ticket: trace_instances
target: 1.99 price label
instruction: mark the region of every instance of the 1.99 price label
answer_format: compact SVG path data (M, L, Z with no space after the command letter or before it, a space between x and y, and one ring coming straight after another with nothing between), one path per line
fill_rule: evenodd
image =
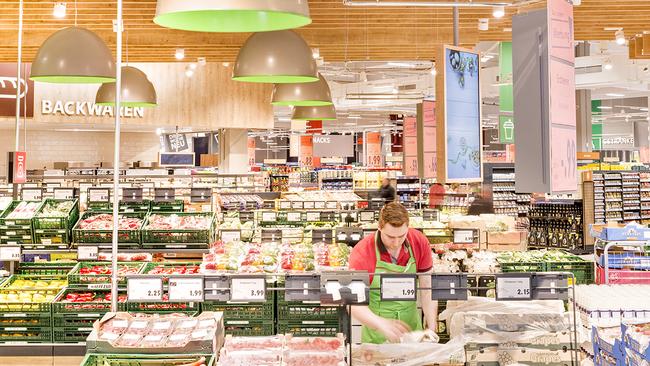
M384 301L416 301L416 276L397 276L383 275L380 280L381 286L381 299Z
M197 302L201 302L205 299L203 293L204 287L204 282L202 277L189 277L185 278L181 277L169 277L169 301L186 302L186 301Z

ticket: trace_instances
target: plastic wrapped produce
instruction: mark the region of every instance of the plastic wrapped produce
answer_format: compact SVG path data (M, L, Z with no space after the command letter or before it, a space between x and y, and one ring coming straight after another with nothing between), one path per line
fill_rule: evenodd
M112 214L96 214L88 217L80 221L77 228L84 230L112 230L113 226ZM118 223L118 230L139 230L142 224L142 220L138 218L119 216Z
M342 350L345 344L343 335L341 334L336 337L297 337L287 336L286 348L291 351L311 351L320 352Z
M7 215L4 217L7 219L31 219L35 214L41 203L39 202L32 202L22 201Z
M153 214L149 216L148 225L143 229L150 230L206 230L210 228L212 219L210 216L188 215L183 215L183 216L172 214L166 215Z
M229 335L225 338L224 346L223 347L229 351L250 350L278 350L282 349L284 342L284 336L280 335L261 337L237 337Z
M428 343L396 343L374 344L362 344L358 346L353 346L352 357L352 364L363 366L389 365L394 366L411 366L441 364L463 364L465 361L465 352L463 339L453 339L446 344Z
M279 351L257 350L229 351L224 348L222 348L219 358L218 366L249 366L253 365L260 366L281 366L281 355Z
M41 211L38 213L37 217L67 217L68 213L73 208L75 201L48 201L43 207Z

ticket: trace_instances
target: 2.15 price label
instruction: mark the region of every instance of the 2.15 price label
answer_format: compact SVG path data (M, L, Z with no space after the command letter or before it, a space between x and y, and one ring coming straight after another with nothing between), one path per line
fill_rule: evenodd
M231 279L231 301L251 302L249 301L258 302L266 301L266 283L264 277L244 278L237 278L235 277Z
M169 277L169 301L185 302L188 301L202 302L204 299L204 282L202 277Z
M380 280L381 288L380 287L381 295L381 299L385 301L416 301L416 275L408 276L398 276L382 275Z
M510 277L498 276L496 279L496 300L528 300L532 298L532 293L531 286L532 280L530 276Z

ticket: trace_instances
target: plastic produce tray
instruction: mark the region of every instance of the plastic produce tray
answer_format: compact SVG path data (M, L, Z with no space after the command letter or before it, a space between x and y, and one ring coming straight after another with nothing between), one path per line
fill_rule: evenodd
M51 314L46 312L40 313L32 313L28 314L24 313L3 313L0 319L0 327L49 327L52 325L51 318Z
M48 343L52 341L52 327L0 327L0 342L10 342L33 343Z
M232 320L231 320L224 320L225 334L236 336L269 336L275 334L275 327L272 321L267 320L265 321Z
M81 221L91 216L108 212L85 212L77 223L73 229L73 241L77 243L95 244L100 243L112 243L112 237L113 233L112 229L106 230L90 230L80 229L79 226ZM138 229L130 230L118 230L118 243L131 244L140 245L140 236L142 225ZM134 218L144 219L145 214L141 213L125 213L119 215Z
M110 311L111 303L108 301L76 302L63 302L67 295L71 293L77 293L92 292L98 294L110 294L110 290L90 290L66 288L59 294L52 304L53 317L64 317L71 315L74 317L90 316L87 314L92 314L99 315ZM118 311L126 311L126 304L123 302L118 302Z
M183 355L157 354L150 355L136 354L96 354L88 353L79 366L175 366L187 364L196 361L202 356L206 358L205 366L215 366L215 357L211 355L181 354Z
M184 313L197 314L200 310L200 302L176 302L162 301L160 302L128 302L126 305L126 310L130 312L153 313L176 313L180 312Z
M83 287L81 288L100 289L105 285L109 285L111 280L111 274L80 274L81 268L89 268L101 265L111 267L111 262L79 262L75 267L68 275L68 286L72 288ZM117 266L126 266L137 269L137 273L139 273L144 265L143 263L127 262L119 262ZM118 276L118 286L126 287L126 277L123 275ZM99 286L93 286L95 285L101 285Z
M155 202L151 202L151 212L176 212L181 213L184 209L184 200L175 200L175 202L169 202L171 203L163 202L159 203Z
M35 230L39 229L46 230L60 229L70 233L79 218L79 202L75 198L72 208L70 209L65 217L57 217L53 216L49 217L39 217L39 213L41 213L46 206L58 201L51 199L46 199L35 215L33 221Z
M7 313L20 314L26 314L25 317L32 316L33 313L46 313L50 315L52 302L27 302L15 300L7 301L0 302L0 313L4 316L8 316ZM5 294L21 292L24 293L39 293L44 294L48 293L54 295L58 294L60 290L14 290L0 289L0 294Z
M581 260L578 257L576 261L566 262L546 262L546 272L570 272L574 274L577 284L590 284L594 282L594 268L593 263Z
M335 337L337 333L341 333L341 325L337 322L313 321L292 321L290 322L278 321L278 334L290 333L297 337L311 337L315 336L330 337Z
M215 239L215 217L214 213L166 213L156 213L154 214L170 216L173 215L189 217L192 216L197 216L208 217L210 221L210 225L209 229L201 229L193 230L189 229L185 230L168 230L146 229L149 222L149 215L147 218L143 227L142 234L142 242L145 244L165 244L169 243L176 244L211 244Z
M29 245L34 243L31 233L30 235L20 235L13 236L1 235L1 232L0 234L0 243L3 244L18 245L22 245L26 244Z
M77 262L21 262L18 267L15 273L23 275L53 275L66 276L73 269Z
M140 273L144 274L148 274L157 267L162 267L167 269L172 268L186 267L187 268L192 267L196 267L198 272L201 262L150 262L145 264L141 272ZM183 275L183 273L179 273L175 274L163 275L163 283L167 283L169 276L174 276ZM193 274L192 272L188 274ZM193 273L196 275L197 273Z
M546 266L545 262L505 262L499 261L500 269L501 267L502 272L543 272L546 270Z
M92 328L94 322L100 319L106 313L78 313L80 314L53 315L53 326L56 328L64 328L68 329L72 328L75 329L82 328L89 333L93 330L85 328Z
M210 302L205 302L201 305L202 311L208 311L223 312L225 320L258 320L256 321L270 320L274 320L274 307L273 303L253 304L240 305L236 304L229 304Z
M92 322L90 325L83 327L62 328L56 327L53 330L53 341L56 343L76 343L85 342L87 337L89 336L92 331Z

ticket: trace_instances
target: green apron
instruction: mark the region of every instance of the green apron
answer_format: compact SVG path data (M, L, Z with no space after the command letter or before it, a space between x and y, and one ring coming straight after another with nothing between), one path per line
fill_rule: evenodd
M418 310L416 301L381 301L380 288L380 276L374 275L370 288L369 309L375 314L383 318L400 320L409 326L412 331L423 330L421 315ZM406 266L402 266L382 261L378 247L379 231L375 235L376 266L375 273L408 273L417 274L416 264L411 247L407 242L410 257ZM362 329L362 342L380 344L385 343L386 339L382 333L363 326Z

